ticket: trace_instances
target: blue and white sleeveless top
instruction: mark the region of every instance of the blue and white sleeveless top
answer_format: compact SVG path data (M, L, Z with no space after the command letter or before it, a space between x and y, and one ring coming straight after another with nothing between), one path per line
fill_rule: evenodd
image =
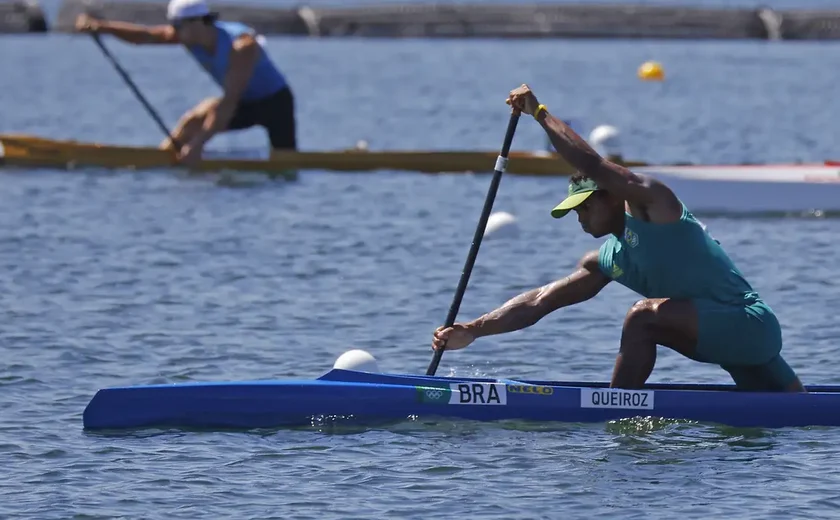
M256 34L252 28L240 23L216 21L214 24L218 32L216 51L213 55L200 46L187 46L187 50L208 73L220 87L224 87L225 78L228 68L229 58L234 40L244 34ZM242 96L242 101L255 101L273 95L288 84L284 76L271 61L264 49L260 46L260 54L249 83Z

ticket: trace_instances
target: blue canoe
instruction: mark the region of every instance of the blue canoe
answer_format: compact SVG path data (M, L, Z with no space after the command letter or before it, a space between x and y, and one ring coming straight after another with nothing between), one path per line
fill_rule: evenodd
M147 385L100 389L85 409L83 419L85 429L194 428L248 429L308 425L318 418L336 418L353 423L400 421L412 417L426 418L433 417L486 421L509 420L589 423L636 417L656 417L697 421L744 427L840 426L840 386L811 386L808 394L739 392L731 385L681 384L649 384L644 389L631 391L610 389L607 383L524 381L484 378L459 378L382 374L333 369L316 380L283 380Z

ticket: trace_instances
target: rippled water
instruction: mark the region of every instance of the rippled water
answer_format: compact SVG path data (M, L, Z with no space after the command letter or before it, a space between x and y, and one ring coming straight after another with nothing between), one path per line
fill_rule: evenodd
M449 518L464 515L499 518L617 517L622 518L777 518L836 515L840 474L829 461L838 457L834 429L745 430L683 423L634 421L605 425L534 425L413 422L390 427L343 431L325 427L244 433L150 432L110 437L81 431L81 411L98 388L118 384L319 376L343 351L357 346L375 353L383 370L422 374L431 358L430 333L445 318L487 189L490 176L302 173L296 182L225 183L168 172L2 171L0 301L8 316L0 325L0 457L5 467L0 493L0 516L42 518L197 518ZM268 45L298 90L301 143L306 149L333 149L367 138L373 148L499 148L506 123L504 96L514 85L530 82L548 105L592 124L610 122L622 129L627 156L649 160L739 161L816 160L836 156L840 109L835 97L836 44L690 43L298 40L275 38ZM160 140L153 123L91 43L81 37L2 37L0 131L123 143L153 144ZM806 383L838 383L836 244L840 219L721 218L704 219L762 295L772 304L785 327L786 357ZM555 314L528 330L481 340L468 350L444 355L439 374L605 380L611 372L623 315L638 296L612 285L594 301ZM547 214L564 189L563 180L505 177L495 207L517 215L519 234L485 241L460 313L474 318L523 290L565 275L583 253L600 243L582 234L573 219L556 221ZM130 47L108 42L168 122L214 88L178 49ZM727 382L726 373L661 350L652 381ZM662 84L639 83L634 69L648 57L662 60L669 80ZM266 140L257 130L213 140L214 149L258 147ZM540 148L544 142L537 126L523 119L513 148Z

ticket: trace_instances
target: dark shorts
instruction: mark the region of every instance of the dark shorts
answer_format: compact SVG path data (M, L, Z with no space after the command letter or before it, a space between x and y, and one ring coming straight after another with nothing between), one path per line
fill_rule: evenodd
M693 300L698 313L698 338L696 351L698 360L719 365L731 375L739 389L762 391L782 391L796 379L796 375L780 354L782 343L781 327L772 309L760 301L745 306L724 304L708 300Z
M228 126L228 130L240 130L259 125L265 128L268 134L272 149L297 149L296 140L296 129L294 109L294 99L291 91L287 86L270 96L254 101L243 102L239 104Z

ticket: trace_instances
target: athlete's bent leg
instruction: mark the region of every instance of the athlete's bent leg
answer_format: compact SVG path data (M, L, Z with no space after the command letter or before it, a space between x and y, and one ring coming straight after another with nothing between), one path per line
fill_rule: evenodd
M781 355L777 355L768 362L759 365L739 366L721 366L730 374L739 390L765 392L786 392L803 393L807 392L798 377Z
M666 346L689 358L695 359L698 327L697 311L691 301L664 299L646 299L635 303L626 316L622 332L621 343L611 380L611 387L630 389L642 388L655 366L657 345Z
M294 96L289 88L285 88L272 98L271 112L267 114L265 118L266 122L265 126L267 131L271 146L271 151L272 155L276 152L297 151L297 135Z
M797 376L790 384L785 387L785 392L802 393L807 393L807 391Z
M211 97L202 101L193 108L184 114L176 126L172 131L172 137L181 145L186 144L199 132L203 125L209 110L217 106L220 100L219 98ZM176 148L169 138L165 138L161 143L159 148L167 150L173 150Z
M800 392L805 391L795 372L784 359L781 354L783 343L781 326L773 310L764 302L759 300L743 305L724 304L717 301L698 299L693 302L698 312L699 334L696 348L698 360L719 365L730 374L739 390L774 392Z

